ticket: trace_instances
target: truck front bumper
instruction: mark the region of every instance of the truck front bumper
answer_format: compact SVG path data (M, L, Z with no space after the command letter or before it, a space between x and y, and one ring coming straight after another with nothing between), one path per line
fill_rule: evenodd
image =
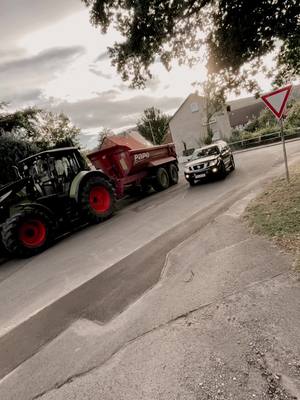
M217 177L220 172L220 168L218 165L214 165L216 166L208 167L207 169L199 171L186 171L184 172L185 178L188 182L193 181L199 181L205 179L210 179L216 177Z

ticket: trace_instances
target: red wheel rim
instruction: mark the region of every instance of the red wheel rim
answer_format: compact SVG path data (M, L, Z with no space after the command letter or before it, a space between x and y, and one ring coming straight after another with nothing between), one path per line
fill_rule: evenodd
M45 225L39 220L32 219L34 220L29 220L22 223L19 230L19 238L23 245L30 248L36 248L41 246L45 243L47 234L47 230Z
M100 186L96 186L91 189L89 198L89 202L92 209L99 213L102 213L108 211L110 207L111 203L111 197L109 191L104 187Z

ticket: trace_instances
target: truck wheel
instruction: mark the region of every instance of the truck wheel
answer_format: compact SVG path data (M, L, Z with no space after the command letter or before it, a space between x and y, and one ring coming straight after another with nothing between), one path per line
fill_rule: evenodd
M219 178L221 179L225 179L227 175L227 173L225 165L223 162L221 162L219 174Z
M177 166L174 164L170 164L168 171L169 175L170 184L173 185L177 184L178 182L179 177L178 170Z
M83 185L79 199L79 204L81 211L83 215L86 220L92 223L98 223L108 218L113 214L115 207L115 195L114 190L112 186L106 179L99 177L92 177Z
M18 257L31 257L45 250L50 245L53 240L53 235L54 231L53 227L53 223L46 213L44 213L39 210L26 210L15 215L7 220L2 227L2 242L9 253Z
M155 180L153 182L153 187L157 192L162 191L166 189L170 186L170 181L168 173L166 169L162 167L157 169Z

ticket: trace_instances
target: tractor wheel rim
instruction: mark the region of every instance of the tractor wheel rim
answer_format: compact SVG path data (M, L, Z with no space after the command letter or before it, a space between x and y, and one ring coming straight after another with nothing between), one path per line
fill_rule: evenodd
M111 205L111 197L109 191L104 187L100 186L96 186L91 189L89 199L89 203L92 209L98 213L102 213L108 211Z
M45 243L47 234L47 230L45 224L39 220L37 220L33 219L33 220L26 221L21 224L19 231L19 238L22 244L27 247L30 248L36 248L41 246Z

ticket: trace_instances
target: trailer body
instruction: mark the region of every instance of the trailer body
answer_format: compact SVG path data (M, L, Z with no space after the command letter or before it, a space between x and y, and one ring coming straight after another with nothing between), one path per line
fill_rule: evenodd
M169 173L171 164L174 172L174 165L178 169L178 163L174 143L165 145L142 148L137 150L133 150L126 146L116 145L112 147L92 152L87 155L89 159L96 169L100 169L114 182L117 198L122 198L127 188L144 184L152 184L157 178L158 169L165 169Z

